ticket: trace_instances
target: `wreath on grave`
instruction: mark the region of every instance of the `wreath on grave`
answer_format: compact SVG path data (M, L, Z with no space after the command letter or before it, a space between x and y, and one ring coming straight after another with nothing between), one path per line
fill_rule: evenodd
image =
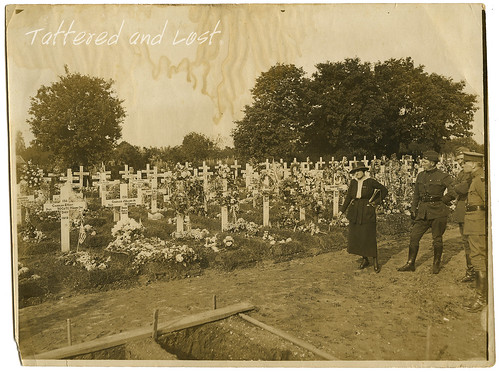
M170 189L171 193L170 198L170 202L177 214L186 215L202 207L204 198L204 194L202 181L195 179L187 167L181 164L177 163L170 182Z
M35 165L29 160L26 164L22 166L21 171L21 177L20 177L23 182L21 184L21 192L25 193L31 191L39 189L42 183L43 170L39 168Z

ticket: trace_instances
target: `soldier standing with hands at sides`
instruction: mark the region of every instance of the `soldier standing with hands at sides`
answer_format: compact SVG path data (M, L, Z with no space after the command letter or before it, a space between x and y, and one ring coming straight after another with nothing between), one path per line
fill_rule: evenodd
M477 312L482 310L487 304L488 287L487 266L486 221L486 194L483 164L483 155L478 153L470 152L464 152L464 167L469 169L472 176L472 180L468 192L468 196L464 221L464 233L468 238L471 254L471 261L476 271L476 296L465 308L471 312Z
M467 236L463 234L465 212L469 187L472 179L471 174L471 170L469 166L468 167L464 166L464 157L463 152L469 152L470 150L465 147L459 147L457 150L457 161L462 169L457 176L453 184L456 195L457 193L456 206L454 212L454 221L458 223L462 241L462 244L464 248L466 260L466 272L463 278L460 279L461 282L471 282L475 280L475 273L473 265L471 261L470 253L470 249Z
M433 242L434 255L433 264L433 274L437 274L440 272L441 258L443 250L443 242L442 237L446 228L449 211L448 205L456 197L452 187L453 180L451 176L436 168L438 161L438 153L434 151L427 151L423 153L422 165L424 170L418 174L414 188L413 198L410 212L414 223L411 230L410 237L408 260L406 264L396 270L401 271L415 271L415 263L419 247L420 240L426 231L431 227ZM443 194L447 188L447 194Z
M373 257L374 263L374 270L377 274L380 271L377 254L376 225L376 209L375 205L380 203L386 196L388 192L386 187L373 178L367 177L365 172L370 169L361 162L355 162L350 173L354 175L352 180L349 186L345 200L339 211L339 217L349 208L346 216L349 222L348 243L348 252L362 256L363 258L359 268L363 269L369 265L368 257Z

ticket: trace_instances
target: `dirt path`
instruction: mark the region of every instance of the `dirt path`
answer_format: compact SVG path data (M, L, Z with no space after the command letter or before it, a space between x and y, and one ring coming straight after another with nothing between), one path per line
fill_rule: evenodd
M154 308L160 308L160 322L172 317L209 310L212 305L212 296L216 293L219 307L242 301L253 303L258 309L250 315L259 320L290 333L343 360L425 360L428 327L431 326L430 360L480 360L486 358L486 333L484 329L486 313L472 314L465 311L461 304L473 294L470 286L455 281L464 274L464 254L459 247L459 231L451 227L444 236L444 266L439 275L431 274L432 255L431 236L427 234L422 241L415 273L402 273L395 271L407 258L407 238L379 242L379 253L383 270L376 275L370 267L362 271L357 269L358 259L344 250L282 263L263 262L256 267L228 273L207 270L202 276L169 282L158 282L142 287L76 296L21 309L19 313L21 350L24 356L66 346L66 319L70 318L73 324L73 342L77 343L151 324Z

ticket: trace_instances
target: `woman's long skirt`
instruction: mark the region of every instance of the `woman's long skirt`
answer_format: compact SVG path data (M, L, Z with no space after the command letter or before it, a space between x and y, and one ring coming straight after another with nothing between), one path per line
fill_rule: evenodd
M347 250L349 253L367 257L376 257L377 255L376 225L376 222L370 222L372 223L359 224L351 223L349 224L348 243L348 248Z

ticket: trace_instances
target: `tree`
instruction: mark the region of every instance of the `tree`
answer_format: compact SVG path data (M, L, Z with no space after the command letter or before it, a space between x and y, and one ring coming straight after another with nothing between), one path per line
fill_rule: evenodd
M111 157L114 161L117 166L122 166L127 165L136 169L142 169L146 162L143 158L139 147L131 145L131 144L125 141L123 141L116 146Z
M18 155L23 156L26 149L24 138L22 133L19 129L17 132L16 130L15 145L15 149L16 155Z
M374 72L377 84L380 88L382 114L372 123L381 129L382 133L379 149L385 153L398 153L402 147L408 148L414 143L419 144L423 148L439 151L445 142L454 137L466 137L471 134L472 120L477 109L476 102L476 96L464 92L465 82L455 82L450 78L435 74L429 74L424 71L424 66L415 66L411 58L397 60L391 59L375 65Z
M244 118L235 122L236 126L232 133L235 149L239 156L246 158L253 156L260 159L267 157L284 158L289 158L301 152L306 142L305 132L308 122L309 105L307 92L308 80L305 76L304 70L293 65L287 65L277 64L259 76L254 87L251 91L253 103L244 107Z
M201 161L206 160L214 155L215 149L215 143L205 135L196 132L192 132L184 136L182 144L182 153L184 157L185 161Z
M379 127L372 124L376 117L380 115L380 103L381 95L372 72L370 63L361 63L360 59L356 58L334 63L330 62L316 64L317 71L312 76L310 93L312 105L310 114L311 124L307 131L307 137L309 141L307 152L312 155L344 155L349 157L355 155L370 155L376 153L376 144L382 134Z
M42 149L50 151L54 154L56 161L65 167L73 167L79 165L92 166L106 160L115 146L117 141L121 136L121 124L126 116L125 110L122 105L123 101L117 98L112 88L114 84L113 80L105 80L101 78L70 72L65 65L65 75L59 77L59 81L53 83L49 86L40 86L35 97L31 97L28 123L35 137L33 143Z

